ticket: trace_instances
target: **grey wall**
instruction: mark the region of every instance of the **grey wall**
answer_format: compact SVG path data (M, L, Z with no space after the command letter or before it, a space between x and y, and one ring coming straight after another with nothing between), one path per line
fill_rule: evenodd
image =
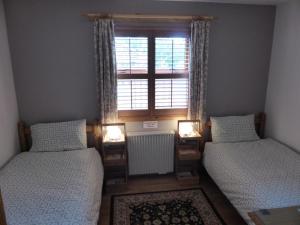
M5 16L4 11L3 4L2 0L0 0L0 168L14 155L18 152L17 132L18 112L15 90L11 62L7 36Z
M92 24L80 15L81 12L97 11L102 12L198 15L216 15L219 19L213 23L211 36L210 53L208 107L209 113L214 115L257 112L264 109L267 82L275 12L275 7L269 6L258 6L215 4L171 2L165 2L146 0L112 0L108 1L90 0L47 0L6 0L8 27L19 106L22 119L29 122L48 121L82 118L93 119L97 117L98 112L97 108L93 54Z
M268 89L267 93L266 110L268 116L267 127L267 134L272 137L284 142L300 152L300 140L299 135L300 121L299 117L300 113L300 46L299 42L300 38L300 27L299 23L300 19L300 1L294 0L296 1L278 6L276 18L276 23L274 35L274 39Z

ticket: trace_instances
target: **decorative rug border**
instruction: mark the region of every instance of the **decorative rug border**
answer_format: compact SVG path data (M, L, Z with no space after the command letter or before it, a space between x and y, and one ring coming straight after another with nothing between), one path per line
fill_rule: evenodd
M110 217L110 225L113 225L113 218L114 210L113 212L114 206L114 201L115 197L124 196L134 195L147 194L161 193L172 192L188 191L193 190L200 190L203 194L205 198L208 202L214 212L223 225L226 225L225 221L223 219L218 212L212 202L207 195L203 188L189 188L185 189L176 189L160 191L152 191L146 192L132 193L120 194L116 194L111 196Z

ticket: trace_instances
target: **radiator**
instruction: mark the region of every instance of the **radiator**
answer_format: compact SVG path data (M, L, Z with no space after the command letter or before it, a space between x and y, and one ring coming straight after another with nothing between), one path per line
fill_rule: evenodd
M163 174L173 172L174 168L174 131L154 131L150 132L130 132L127 134L128 140L128 148L129 170L129 175L155 174Z

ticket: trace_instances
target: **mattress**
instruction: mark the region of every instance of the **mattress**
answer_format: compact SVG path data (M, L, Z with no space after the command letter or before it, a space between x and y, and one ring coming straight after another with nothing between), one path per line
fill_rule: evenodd
M300 155L287 147L271 139L258 140L260 141L232 143L207 143L205 147L204 158L204 166L209 174L218 186L239 212L248 224L252 224L246 213L260 209L274 208L300 205Z
M101 198L103 175L103 169L101 159L97 151L93 148L89 149L59 152L26 152L18 155L6 166L0 172L0 183L8 225L96 225L98 220Z

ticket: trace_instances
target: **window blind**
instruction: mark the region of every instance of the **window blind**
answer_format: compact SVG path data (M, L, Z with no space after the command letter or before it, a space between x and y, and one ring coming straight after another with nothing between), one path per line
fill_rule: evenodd
M148 37L115 37L115 44L117 64L117 68L118 74L148 74Z
M155 38L155 73L158 74L187 74L189 69L189 39L182 37L169 37L165 38Z
M155 82L155 109L174 109L187 108L188 106L188 79L186 78L176 78L174 79L156 79Z
M118 100L118 110L143 110L148 109L148 80L146 79L118 79L118 86L117 90Z

